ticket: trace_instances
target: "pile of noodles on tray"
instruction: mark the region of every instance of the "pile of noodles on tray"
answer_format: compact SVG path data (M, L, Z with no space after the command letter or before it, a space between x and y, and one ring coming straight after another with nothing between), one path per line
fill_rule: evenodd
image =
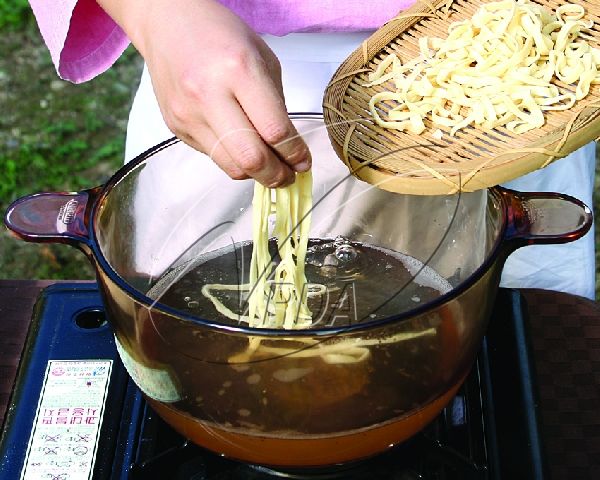
M370 76L370 86L393 82L395 89L380 91L371 97L369 107L375 121L383 127L419 134L426 130L423 119L429 115L434 125L448 127L451 135L468 126L477 126L487 130L501 126L514 133L521 133L544 126L544 111L570 109L575 103L588 95L591 85L600 83L600 49L592 47L588 41L593 38L587 33L594 22L584 20L585 11L582 5L567 3L552 12L541 6L526 0L507 0L483 4L470 19L450 23L447 38L423 37L419 39L420 55L403 63L394 53L387 56ZM382 117L379 106L383 101L393 105ZM556 86L561 81L564 87Z

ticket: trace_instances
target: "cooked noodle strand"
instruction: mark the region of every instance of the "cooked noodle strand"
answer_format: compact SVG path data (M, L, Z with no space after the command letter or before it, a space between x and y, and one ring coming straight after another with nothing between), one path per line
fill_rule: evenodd
M489 129L504 125L512 133L522 133L544 126L544 111L570 109L575 103L588 95L592 84L600 83L600 50L589 45L584 34L594 24L582 19L586 13L582 5L564 4L553 13L529 0L505 0L482 5L472 18L448 25L448 38L422 37L419 41L420 56L410 60L405 64L394 54L385 57L370 76L367 86L395 84L395 89L378 92L370 98L369 107L374 120L382 127L419 134L427 129L424 120L428 116L436 126L450 128L450 136L471 125ZM553 84L554 79L568 84L571 88L561 88Z

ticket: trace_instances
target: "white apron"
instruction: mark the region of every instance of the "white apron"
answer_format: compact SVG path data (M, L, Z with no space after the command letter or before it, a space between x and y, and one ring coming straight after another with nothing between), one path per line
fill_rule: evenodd
M326 86L339 65L371 32L346 34L293 34L283 37L267 36L263 37L281 61L287 110L291 112L322 112L322 98ZM503 271L501 286L519 288L540 288L566 292L594 299L595 292L595 268L593 231L574 243L560 245L538 245L521 248L510 256ZM523 191L552 191L569 194L591 206L595 164L595 144L589 144L566 158L555 162L546 168L511 182L505 186ZM133 104L128 125L126 148L126 160L131 159L156 144L173 136L164 123L153 92L148 72L145 68L140 85ZM203 167L202 177L193 180L206 182L208 188L223 178L223 173L209 159ZM160 195L159 188L174 188L163 182L158 182L156 194Z

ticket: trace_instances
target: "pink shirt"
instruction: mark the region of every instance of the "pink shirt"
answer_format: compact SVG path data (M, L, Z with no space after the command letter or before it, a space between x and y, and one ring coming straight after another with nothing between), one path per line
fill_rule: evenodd
M130 42L120 27L92 0L29 0L59 76L65 79L78 83L88 80L101 73L112 65ZM235 12L258 32L280 35L296 32L312 32L361 31L375 29L410 5L415 0L218 0Z

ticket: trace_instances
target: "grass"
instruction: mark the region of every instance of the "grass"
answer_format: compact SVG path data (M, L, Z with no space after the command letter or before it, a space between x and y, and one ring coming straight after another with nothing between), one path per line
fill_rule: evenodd
M10 201L27 194L42 191L75 191L103 184L122 165L127 117L141 70L141 59L131 47L110 70L89 82L81 85L72 85L58 79L25 0L0 0L0 27L8 33L0 37L0 151L0 212L4 212ZM0 278L55 279L94 279L94 273L87 259L77 250L60 245L44 244L29 244L13 239L4 229L0 229ZM596 195L594 202L595 211L600 212L600 195ZM600 245L600 227L596 224L596 245ZM600 277L597 273L597 298L600 298ZM596 174L596 193L600 188L600 176ZM600 265L600 248L596 249L597 264Z
M123 163L125 132L128 114L141 71L142 61L131 47L112 68L92 81L81 85L73 85L58 78L39 33L31 19L11 26L9 34L0 37L0 158L0 211L4 212L10 201L27 194L44 191L78 191L104 183ZM60 245L44 244L29 244L11 238L3 228L0 234L0 278L89 279L95 277L87 259L77 250Z
M26 0L0 0L0 30L16 31L24 28L33 21L28 1Z

